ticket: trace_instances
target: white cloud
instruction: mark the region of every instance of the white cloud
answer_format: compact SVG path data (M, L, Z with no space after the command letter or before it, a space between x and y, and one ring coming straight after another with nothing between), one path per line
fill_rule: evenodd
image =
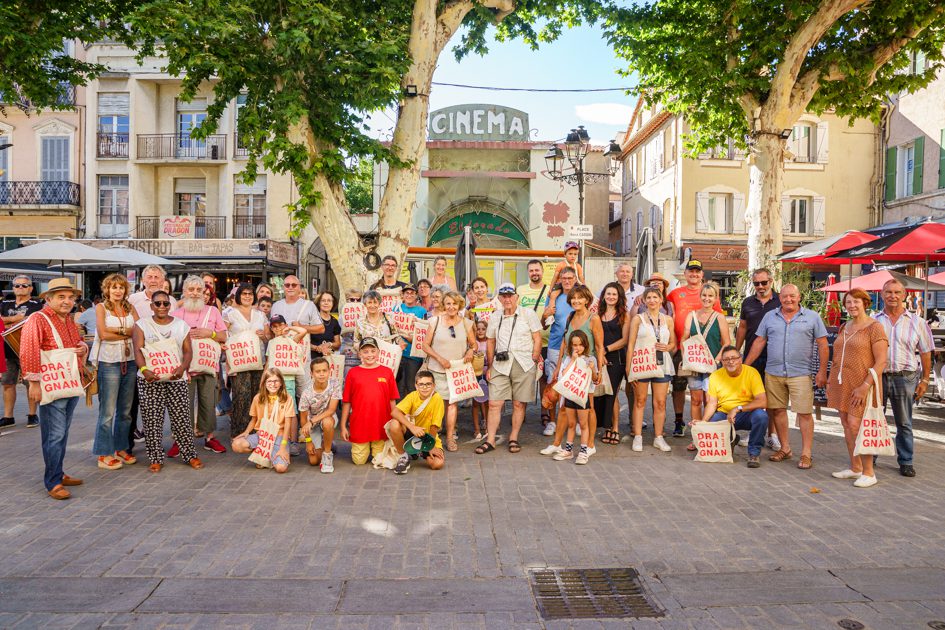
M579 105L575 106L575 113L577 117L583 121L602 124L613 125L628 125L633 111L632 107L624 104L614 103L594 103L596 104Z

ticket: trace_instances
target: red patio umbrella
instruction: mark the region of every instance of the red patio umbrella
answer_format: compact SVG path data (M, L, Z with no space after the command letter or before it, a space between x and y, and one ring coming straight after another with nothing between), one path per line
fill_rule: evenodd
M878 236L855 230L851 230L838 235L829 237L808 243L790 252L785 253L778 257L782 262L796 262L810 264L859 264L872 262L871 258L847 259L840 261L832 257L838 252L842 251L877 240Z
M900 281L907 291L940 290L945 290L945 285L931 283L922 278L917 278L889 270L881 270L850 280L826 285L817 290L826 292L845 293L857 288L870 292L881 291L886 282L894 279Z
M945 260L945 252L940 251L945 243L945 223L926 222L866 243L833 253L830 261L841 263L851 258L865 258L877 262L924 262Z
M834 327L838 327L842 320L842 309L839 300L839 296L837 292L829 291L826 299L827 325ZM832 273L828 275L826 286L829 287L833 285L837 282L836 276Z

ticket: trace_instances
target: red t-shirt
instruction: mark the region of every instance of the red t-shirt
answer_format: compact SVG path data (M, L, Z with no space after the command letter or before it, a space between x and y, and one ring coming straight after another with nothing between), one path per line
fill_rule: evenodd
M698 310L702 308L701 295L701 287L696 290L692 290L686 284L673 289L666 298L667 302L673 303L674 309L674 326L677 343L678 344L682 338L686 321L689 313ZM723 313L719 302L717 299L713 308L719 313Z
M398 401L399 395L393 373L388 367L379 365L373 368L355 366L346 374L342 399L343 403L352 403L349 418L350 440L353 444L387 439L383 426L391 419L390 400Z

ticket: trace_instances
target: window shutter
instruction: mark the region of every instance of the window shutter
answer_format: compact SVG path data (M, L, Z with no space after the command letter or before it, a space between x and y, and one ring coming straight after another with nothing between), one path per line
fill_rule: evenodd
M733 195L733 233L738 234L742 234L746 233L745 200L745 195L739 193Z
M203 178L174 178L174 189L175 193L206 194L206 180Z
M176 102L176 111L181 112L205 112L207 109L207 98L196 98L191 101L185 102L178 100Z
M818 236L823 236L825 233L825 197L814 197L812 200L812 215L813 235Z
M897 175L897 147L889 147L886 152L885 179L885 194L884 199L888 202L896 199Z
M828 162L828 124L825 120L816 124L816 163L825 164Z
M9 181L9 156L13 148L14 147L10 147L5 150L0 151L0 182ZM0 144L4 144L9 143L9 136L4 135L0 135Z
M940 133L940 149L939 162L938 185L939 189L945 188L945 129L942 129Z
M244 183L241 176L235 176L234 193L237 194L265 194L267 187L267 180L266 175L258 175L255 181L251 184Z
M919 136L914 143L914 165L913 188L910 194L919 194L923 192L923 179L924 157L924 136Z
M42 154L41 159L41 181L69 181L70 170L69 157L69 137L43 137L41 145Z
M923 74L926 69L926 53L920 50L915 53L915 75Z
M98 115L128 115L130 107L129 102L129 93L100 93L98 96Z
M707 193L701 192L696 195L696 232L706 233L709 231L708 206L709 194Z
M791 229L791 200L789 196L783 195L781 202L781 209L782 229L785 234L790 233Z

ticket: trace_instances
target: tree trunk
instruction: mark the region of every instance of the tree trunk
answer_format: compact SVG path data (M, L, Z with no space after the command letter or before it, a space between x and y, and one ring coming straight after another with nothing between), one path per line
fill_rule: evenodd
M784 141L775 133L761 133L756 136L753 151L753 160L750 167L749 192L746 207L746 225L748 232L748 269L752 270L761 267L770 267L777 266L775 257L781 254L783 248L781 199L783 188L784 162Z

